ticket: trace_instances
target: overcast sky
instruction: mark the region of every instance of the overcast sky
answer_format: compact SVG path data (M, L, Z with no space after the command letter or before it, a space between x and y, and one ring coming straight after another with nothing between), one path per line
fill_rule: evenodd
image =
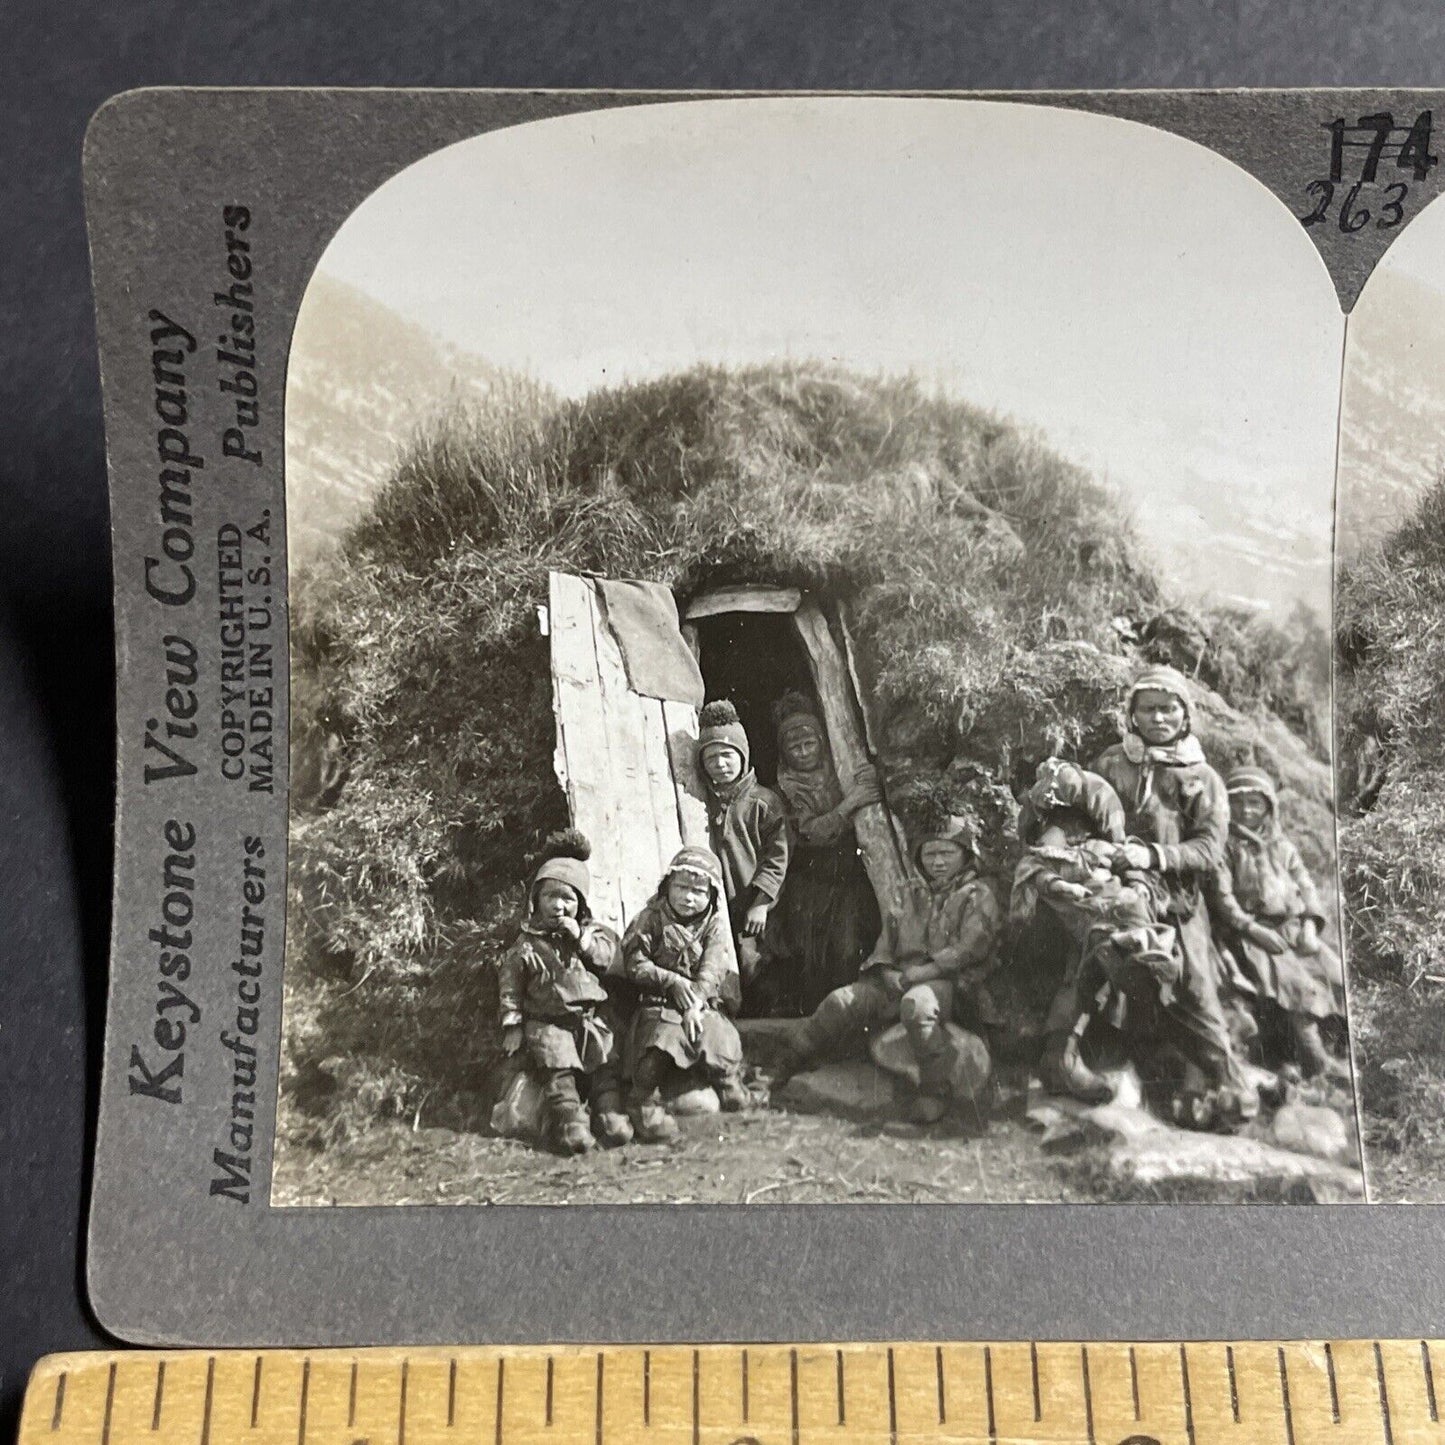
M532 124L450 146L399 174L365 201L339 231L320 266L460 347L573 394L706 362L823 357L866 371L909 372L1041 429L1056 448L1108 477L1134 499L1144 531L1184 586L1283 607L1301 595L1326 608L1342 318L1323 264L1300 226L1264 188L1227 161L1176 137L1112 118L1010 103L809 98L648 105Z

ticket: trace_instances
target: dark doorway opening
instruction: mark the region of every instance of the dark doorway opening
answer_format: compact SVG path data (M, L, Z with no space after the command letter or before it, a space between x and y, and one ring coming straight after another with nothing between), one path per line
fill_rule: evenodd
M811 698L816 696L807 657L790 614L770 612L729 612L694 621L700 650L700 664L708 700L731 699L748 734L754 768L762 784L775 785L778 757L772 707L785 691L795 687Z

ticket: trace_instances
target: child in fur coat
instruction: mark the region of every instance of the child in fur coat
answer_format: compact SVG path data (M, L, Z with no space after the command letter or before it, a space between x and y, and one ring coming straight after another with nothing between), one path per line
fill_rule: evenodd
M499 1002L503 1049L509 1055L525 1054L543 1089L553 1143L565 1153L586 1153L596 1141L611 1147L631 1141L632 1127L622 1107L619 1051L611 1024L604 976L617 970L621 948L614 932L592 919L588 903L590 842L579 832L570 829L548 838L540 864L529 881L526 912L518 937L501 960Z
M700 1067L716 1091L723 1110L735 1113L751 1101L741 1078L743 1051L737 1028L721 1009L731 971L726 945L721 866L709 849L687 846L675 855L652 900L628 927L623 943L625 973L638 988L639 1006L633 1025L630 1054L633 1080L633 1110L637 1137L646 1142L667 1142L678 1129L661 1104L660 1087L672 1071Z

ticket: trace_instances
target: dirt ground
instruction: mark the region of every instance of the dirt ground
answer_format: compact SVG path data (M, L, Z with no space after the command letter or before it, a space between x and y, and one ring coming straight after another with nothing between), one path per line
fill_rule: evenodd
M1075 1155L1066 1168L1040 1151L1038 1135L1017 1118L996 1119L980 1137L943 1124L925 1132L905 1124L865 1125L830 1117L765 1108L739 1115L707 1115L680 1120L682 1136L671 1146L636 1144L575 1159L553 1156L519 1141L433 1128L412 1129L401 1123L384 1123L325 1151L294 1146L281 1151L270 1202L282 1206L413 1204L601 1203L892 1203L1082 1201L1100 1197L1069 1184L1080 1162Z

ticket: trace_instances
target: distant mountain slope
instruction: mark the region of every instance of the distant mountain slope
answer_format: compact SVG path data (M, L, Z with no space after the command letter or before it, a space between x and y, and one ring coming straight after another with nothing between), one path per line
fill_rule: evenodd
M1367 545L1383 540L1413 509L1445 463L1445 293L1398 271L1381 270L1372 280L1350 321L1341 436L1339 483L1338 550L1346 562Z
M347 283L318 272L311 282L299 317L289 360L286 427L288 532L291 564L306 562L331 543L364 508L379 485L392 473L397 453L408 442L417 426L445 408L452 398L474 400L487 395L506 373L443 341Z

